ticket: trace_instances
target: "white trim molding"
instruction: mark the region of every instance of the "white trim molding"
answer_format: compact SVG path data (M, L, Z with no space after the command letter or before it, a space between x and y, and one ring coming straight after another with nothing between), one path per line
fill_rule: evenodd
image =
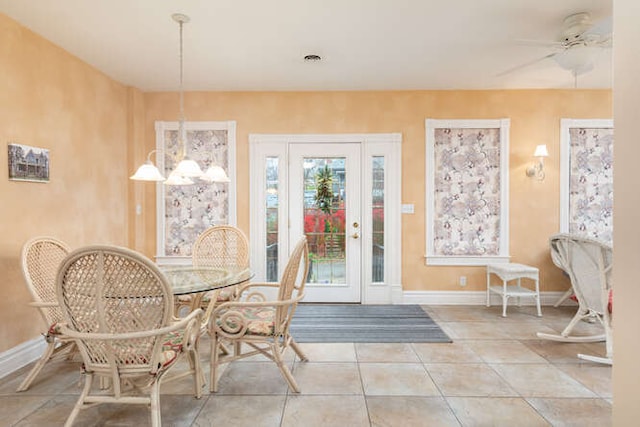
M426 247L425 264L430 265L458 265L483 266L492 263L504 263L509 262L509 140L510 121L507 117L502 119L482 120L441 120L425 119L426 139L425 175L426 183L425 205L426 231ZM436 226L436 134L436 129L499 129L499 230L497 254L486 255L448 255L436 253L436 246L435 242L437 233ZM488 157L487 153L481 152L483 161ZM456 182L452 182L450 187L461 186ZM485 203L484 209L489 208ZM470 163L469 168L474 167Z
M403 291L401 304L440 305L478 305L482 306L486 305L486 290L480 291ZM540 292L541 305L548 306L553 306L565 292ZM492 305L502 305L502 301L500 295L491 295L491 301ZM530 299L522 299L522 305L535 305L535 301ZM561 305L574 305L577 307L576 303L567 299ZM512 304L516 305L514 297Z
M46 347L45 341L42 337L38 337L22 343L1 353L0 354L0 379L11 373L25 366L41 357Z

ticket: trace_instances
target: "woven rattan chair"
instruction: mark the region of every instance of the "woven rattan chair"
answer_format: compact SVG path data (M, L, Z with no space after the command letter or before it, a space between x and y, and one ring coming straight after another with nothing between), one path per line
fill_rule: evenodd
M223 269L229 267L249 268L249 247L248 240L243 232L236 227L225 225L219 225L208 228L200 234L194 243L192 251L192 262L195 267L214 267ZM233 300L238 288L235 286L209 293L203 298L202 308L206 310L209 306L210 301L217 303ZM187 306L191 307L191 296L182 296L177 303L177 314L181 311L183 307ZM207 313L214 309L212 305Z
M574 293L579 305L577 312L566 328L558 335L542 333L536 334L540 338L564 342L576 342L580 343L606 341L606 358L581 354L577 354L580 358L600 363L612 364L613 351L612 334L612 319L611 308L609 304L612 287L611 275L612 271L612 247L596 240L564 233L555 235L550 238L550 244L554 253L554 262L569 275ZM572 335L573 328L583 319L597 319L604 328L604 334L585 336Z
M283 354L290 345L303 362L308 360L289 332L289 327L298 303L304 296L304 288L309 268L308 249L305 237L296 246L285 268L280 283L252 283L240 286L238 300L220 304L213 311L210 322L211 350L210 392L217 392L217 374L219 365L258 354L262 354L275 362L292 390L296 392L301 391L283 359ZM278 296L276 301L267 301L265 296L254 289L258 287L278 287ZM233 342L236 350L233 355L221 352L221 340ZM239 350L249 350L243 353Z
M21 256L21 265L24 279L33 300L30 305L38 309L45 324L43 335L47 345L45 350L40 358L16 390L19 392L27 390L44 366L52 357L60 355L65 351L70 350L67 354L70 359L73 355L75 347L74 342L55 332L55 325L62 320L62 314L58 306L55 290L55 280L59 265L70 251L69 247L61 241L51 237L36 237L26 242L23 246Z
M165 375L182 356L187 356L191 368L185 375L193 374L195 382L195 394L198 399L202 391L202 375L197 349L202 311L198 309L175 323L173 317L173 296L168 282L152 261L140 254L125 248L110 246L90 246L73 251L63 262L56 279L56 291L65 322L59 325L61 332L75 340L83 359L84 388L65 425L71 426L81 409L96 403L150 404L152 426L161 426L159 387ZM108 390L92 388L94 376L110 384Z

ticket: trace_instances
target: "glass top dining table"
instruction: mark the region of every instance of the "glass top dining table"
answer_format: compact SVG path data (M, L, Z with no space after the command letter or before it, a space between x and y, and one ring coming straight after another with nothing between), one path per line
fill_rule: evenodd
M177 266L172 265L170 266L160 266L161 271L169 281L174 295L184 295L200 293L217 290L227 287L245 283L253 277L253 273L249 268L243 267L227 267L223 268L213 267Z

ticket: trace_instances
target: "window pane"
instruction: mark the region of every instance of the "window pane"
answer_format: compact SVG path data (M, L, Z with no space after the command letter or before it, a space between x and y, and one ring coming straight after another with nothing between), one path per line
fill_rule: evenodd
M345 238L346 234L345 219L345 158L339 157L332 158L304 158L304 187L302 196L304 201L304 230L309 245L310 269L308 283L335 284L346 284L345 269L346 265L345 250Z
M266 280L269 282L278 282L278 212L279 206L278 183L278 157L268 157L266 160Z
M380 156L372 157L372 282L384 282L384 157Z

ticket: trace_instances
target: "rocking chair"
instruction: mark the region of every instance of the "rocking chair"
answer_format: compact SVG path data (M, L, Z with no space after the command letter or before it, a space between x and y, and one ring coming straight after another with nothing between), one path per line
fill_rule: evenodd
M579 305L577 312L568 325L559 335L538 333L537 337L555 341L576 343L597 342L606 341L606 357L578 354L579 358L599 363L612 364L613 351L612 334L612 315L609 304L612 287L611 275L612 271L612 248L597 240L566 234L558 234L551 237L550 242L554 255L554 262L568 274L571 280L572 288ZM582 319L597 319L604 328L604 334L585 336L570 335L573 329Z

